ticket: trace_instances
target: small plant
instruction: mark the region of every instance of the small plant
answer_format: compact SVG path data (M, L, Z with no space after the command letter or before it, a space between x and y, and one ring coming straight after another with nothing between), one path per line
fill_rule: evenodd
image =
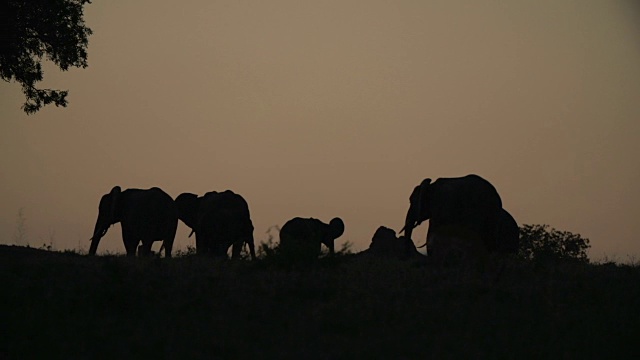
M347 241L341 245L340 251L339 249L336 253L336 255L348 255L353 254L352 250L351 249L353 245L351 242Z
M24 212L24 208L20 208L17 215L16 224L16 228L14 234L14 244L19 245L26 244L28 247L27 237L27 233L26 218Z
M588 263L587 251L590 247L588 239L567 231L560 231L550 227L548 225L526 224L520 227L520 246L518 256L526 260L575 260Z
M43 244L39 249L50 251L54 251L55 232L52 228L49 231L48 239L44 239L40 236L40 241L43 241Z
M275 237L274 232L280 233L280 227L277 225L273 225L266 230L267 237L266 241L261 241L258 247L256 256L261 259L275 256L278 252L278 243L276 243L274 239Z
M176 256L180 257L184 256L188 256L195 255L196 253L196 249L194 246L190 245L188 245L186 249L187 250L180 250L182 249L176 251Z
M353 254L351 250L353 244L351 242L347 241L343 243L342 244L339 250L335 250L334 256L341 256ZM329 256L329 251L326 247L322 247L320 256L323 257Z

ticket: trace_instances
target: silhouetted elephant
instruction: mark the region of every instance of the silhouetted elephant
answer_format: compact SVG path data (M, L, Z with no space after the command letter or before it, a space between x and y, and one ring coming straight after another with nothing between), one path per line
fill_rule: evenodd
M497 227L502 207L501 199L493 185L484 179L476 175L469 175L458 178L440 178L432 183L430 179L424 179L420 185L415 187L410 197L410 207L407 213L404 229L406 237L411 238L412 230L424 221L429 219L429 228L427 238L427 253L432 256L433 247L429 246L431 240L437 234L439 238L445 237L468 238L479 238L484 244L488 251L495 251L497 247Z
M201 254L209 254L221 257L226 257L228 248L233 245L232 252L232 258L239 258L244 243L248 243L251 258L256 259L253 232L254 228L250 216L248 205L243 197L229 190L222 192L209 192L200 198L196 194L185 193L181 194L175 199L179 217L185 224L191 228L196 237L196 253Z
M166 257L170 257L177 227L178 218L173 198L160 189L155 187L150 189L128 189L122 192L120 186L115 186L109 194L105 194L100 200L98 216L91 241L89 255L95 255L101 238L105 235L109 227L117 222L121 223L123 241L128 256L135 256L138 245L141 241L142 245L138 251L139 255L151 255L151 247L154 241L163 241Z
M175 200L177 210L179 219L192 230L189 237L195 233L196 253L199 254L203 254L208 252L208 246L202 243L202 238L199 236L197 228L198 220L198 212L202 198L195 194L189 193L181 193Z
M359 254L370 255L380 257L393 258L401 260L418 259L423 259L424 255L420 254L412 240L405 236L397 237L395 231L389 228L382 226L380 226L373 235L372 241L368 249Z
M304 218L296 217L286 222L281 229L279 234L280 238L279 252L283 255L289 257L294 257L299 259L310 260L316 259L321 254L321 244L324 244L329 250L330 254L334 254L334 240L339 237L344 233L344 223L339 217L333 218L328 225L315 218Z

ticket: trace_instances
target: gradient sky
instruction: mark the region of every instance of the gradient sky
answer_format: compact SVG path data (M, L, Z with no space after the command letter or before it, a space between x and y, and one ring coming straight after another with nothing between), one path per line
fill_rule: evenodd
M13 243L18 211L23 207L29 244L37 246L52 239L56 249L88 249L100 197L114 186L141 188L159 186L175 198L180 193L231 189L245 197L250 207L257 241L267 239L266 230L296 216L318 218L326 222L336 215L345 219L346 232L336 243L352 242L354 250L366 249L378 225L401 229L412 189L424 178L452 177L475 173L495 184L506 207L520 224L546 224L590 238L592 259L607 257L622 261L640 258L640 160L640 7L636 1L567 0L517 1L273 1L147 1L99 2L86 6L85 21L94 32L89 41L89 68L61 72L48 64L43 86L70 90L68 108L49 107L30 117L19 110L24 100L18 84L0 82L0 243ZM101 241L100 250L124 253L119 224ZM175 242L179 249L195 243L181 222ZM424 243L426 222L413 233L416 244Z

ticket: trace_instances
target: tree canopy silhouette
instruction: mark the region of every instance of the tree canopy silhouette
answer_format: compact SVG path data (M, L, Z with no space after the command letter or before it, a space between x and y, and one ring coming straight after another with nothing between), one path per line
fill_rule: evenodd
M580 235L565 231L560 231L549 227L549 225L529 224L524 224L520 229L520 243L519 256L524 259L531 260L575 260L583 262L588 262L587 250L590 248L589 239L584 238Z
M0 0L0 71L0 76L7 82L14 80L21 84L26 100L22 108L28 114L33 114L46 105L53 103L57 106L66 107L68 90L38 89L35 84L43 79L42 63L43 57L51 61L64 71L72 67L87 67L87 54L88 38L92 32L83 22L83 6L92 0Z

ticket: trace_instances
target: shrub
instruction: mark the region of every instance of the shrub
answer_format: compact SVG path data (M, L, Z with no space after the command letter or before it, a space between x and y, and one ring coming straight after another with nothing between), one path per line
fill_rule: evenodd
M524 224L520 229L520 247L518 252L518 256L526 260L532 260L536 261L543 260L576 260L582 262L589 262L586 251L590 247L588 239L567 231L560 231L546 225L532 224Z

